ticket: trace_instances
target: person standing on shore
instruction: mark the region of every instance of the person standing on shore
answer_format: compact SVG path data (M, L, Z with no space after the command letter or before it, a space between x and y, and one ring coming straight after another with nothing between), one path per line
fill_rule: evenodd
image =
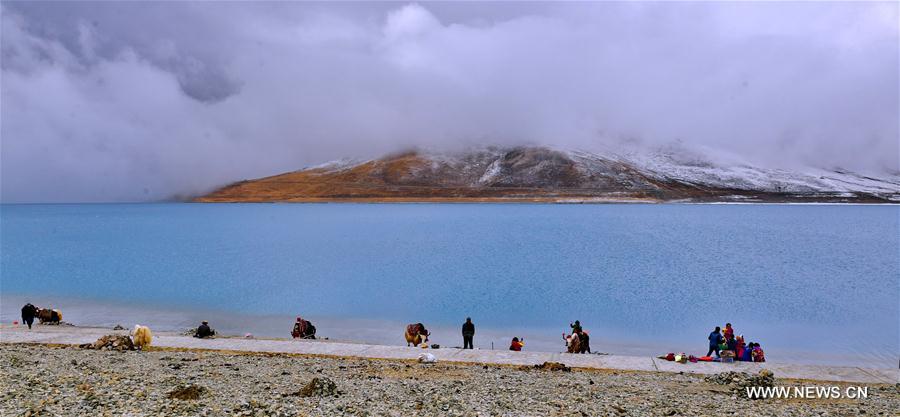
M22 308L21 312L23 323L27 324L28 328L31 330L34 319L37 314L38 308L30 303L26 303L26 305Z
M462 334L464 342L464 346L463 349L473 349L473 339L475 332L475 327L472 322L470 317L466 317L466 321L462 326Z
M721 332L721 328L717 326L714 330L708 337L709 343L709 350L705 356L710 356L714 351L717 358L720 357L720 351L719 346L721 343L723 338Z

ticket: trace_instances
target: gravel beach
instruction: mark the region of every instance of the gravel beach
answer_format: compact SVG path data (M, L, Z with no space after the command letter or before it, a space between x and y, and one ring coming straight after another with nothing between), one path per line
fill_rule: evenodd
M319 357L298 355L197 351L153 348L146 352L129 351L123 352L28 344L0 344L0 416L64 415L174 415L178 416L213 415L278 416L311 415L507 415L512 416L535 415L585 416L602 415L820 415L895 415L900 407L900 384L867 384L869 396L865 399L834 399L750 400L737 393L734 386L701 375L595 370L547 370L530 367L448 363L422 364L415 361ZM855 384L783 380L776 377L776 386L847 386Z

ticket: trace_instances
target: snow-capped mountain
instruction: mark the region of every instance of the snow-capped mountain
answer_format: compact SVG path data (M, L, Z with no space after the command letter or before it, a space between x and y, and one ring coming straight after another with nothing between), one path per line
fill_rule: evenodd
M660 202L664 201L847 202L900 202L900 173L868 176L845 170L829 170L814 168L791 170L765 168L734 160L721 161L679 149L662 149L650 152L595 152L560 150L543 147L487 147L460 152L438 152L412 151L367 161L338 161L270 177L235 183L196 200L205 202L226 201L333 201L356 200L379 201L533 201L578 202L633 201Z

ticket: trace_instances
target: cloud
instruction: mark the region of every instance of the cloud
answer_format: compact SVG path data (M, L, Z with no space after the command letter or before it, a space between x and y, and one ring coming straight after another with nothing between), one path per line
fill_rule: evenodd
M678 143L733 154L755 163L788 167L811 165L872 171L899 170L900 81L898 7L895 3L734 3L462 4L156 3L67 3L3 3L0 94L2 201L145 201L199 193L232 181L278 173L340 157L369 157L411 146L446 149L475 145L532 143L591 149L638 142L650 147Z

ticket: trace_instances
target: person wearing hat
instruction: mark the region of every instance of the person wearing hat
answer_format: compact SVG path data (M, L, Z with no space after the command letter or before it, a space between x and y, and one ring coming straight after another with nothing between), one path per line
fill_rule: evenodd
M198 328L195 334L195 337L200 338L207 338L213 336L215 333L209 326L207 321L202 321L201 325Z

